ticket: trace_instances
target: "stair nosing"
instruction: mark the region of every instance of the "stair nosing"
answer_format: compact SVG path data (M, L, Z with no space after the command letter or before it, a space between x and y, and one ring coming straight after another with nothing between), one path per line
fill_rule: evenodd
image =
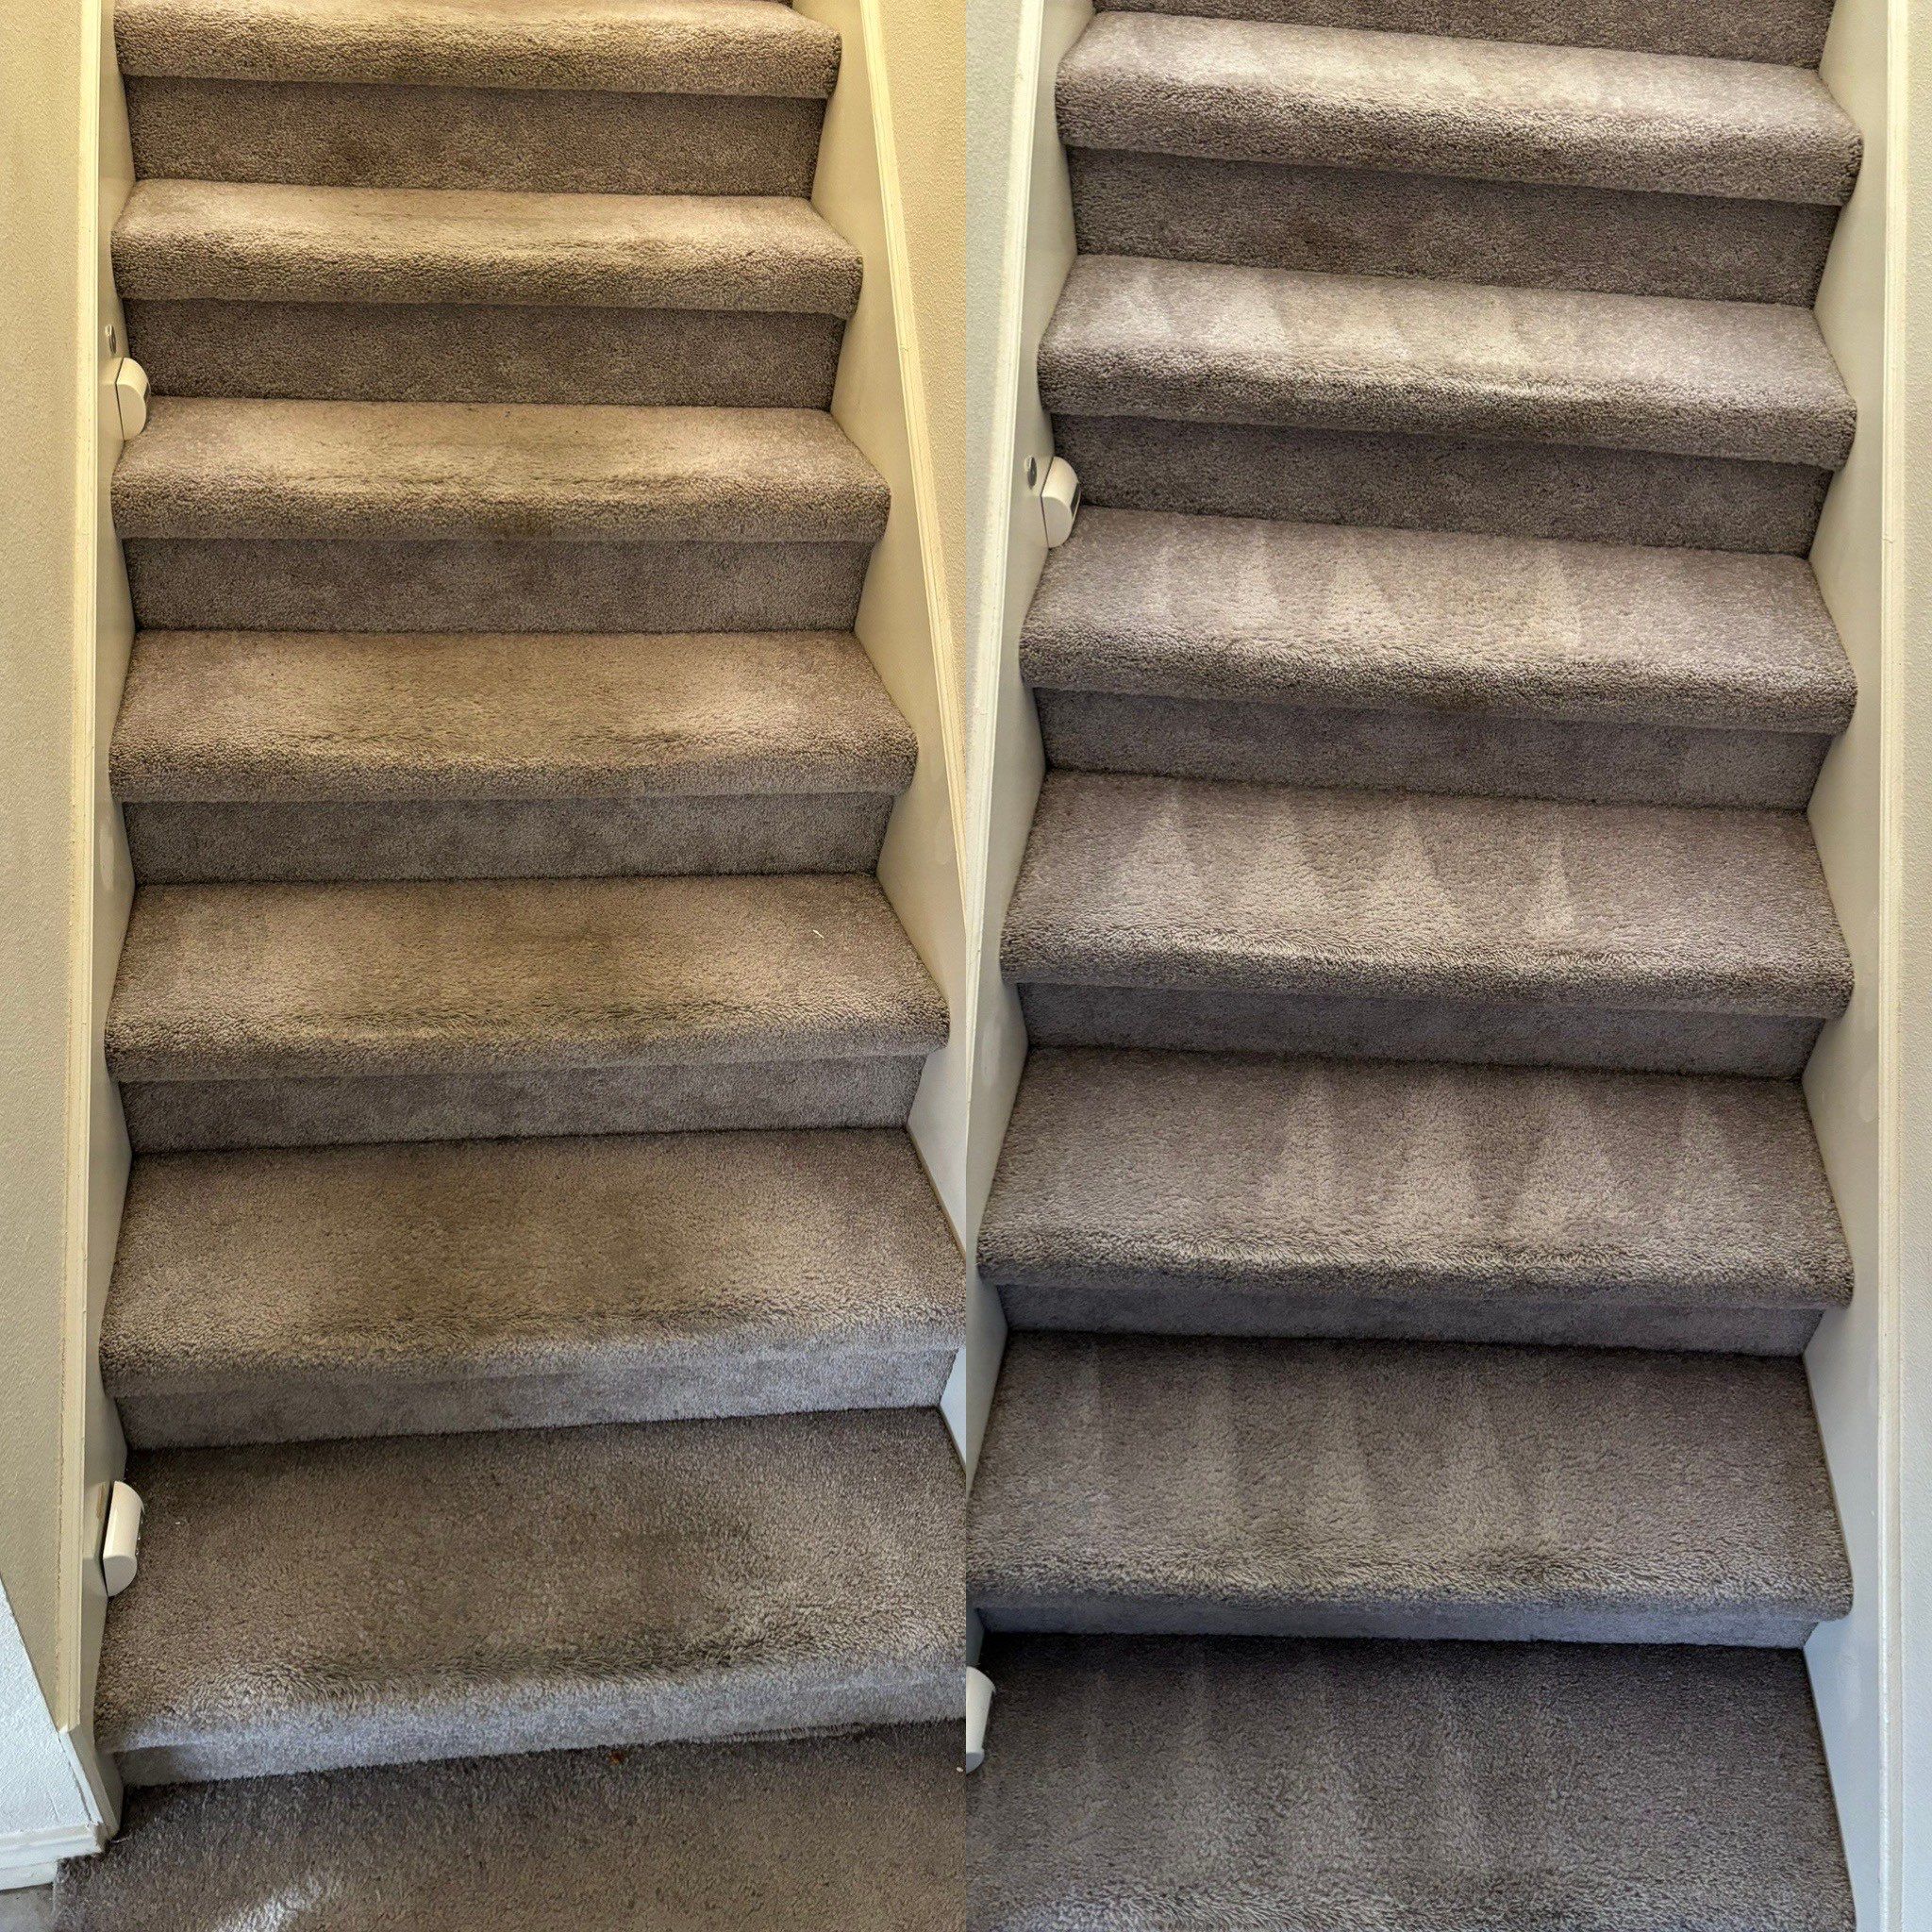
M898 794L912 778L918 743L850 632L557 635L142 632L139 634L108 753L111 791L126 804L571 799ZM797 665L816 685L808 718L756 667L761 655ZM636 719L632 735L586 739L567 706L596 692L596 716ZM477 708L529 721L521 740L478 744L466 721ZM666 729L667 689L711 692L675 729ZM563 694L557 717L533 717L531 704L554 675ZM731 670L739 659L736 715L705 679ZM492 691L488 673L508 667L518 681ZM463 684L464 658L484 658L482 672ZM198 687L212 680L222 687L222 702L208 702ZM615 688L585 682L598 670L611 672Z
M1071 930L1050 871L1069 832L1056 815L1105 810L1109 826L1126 836L1127 809L1174 813L1192 803L1203 809L1324 811L1358 824L1379 818L1398 833L1417 812L1457 826L1464 841L1471 823L1524 821L1605 832L1644 829L1653 841L1677 818L1704 831L1740 826L1805 833L1805 820L1795 812L1751 808L1624 806L1382 791L1351 791L1210 780L1057 771L1049 772L1002 936L1001 973L1009 983L1178 989L1279 996L1521 1004L1558 1009L1705 1012L1825 1020L1840 1015L1851 999L1853 971L1814 847L1788 855L1807 893L1809 932L1791 925L1779 938L1784 956L1719 956L1709 934L1691 955L1614 958L1607 946L1592 960L1575 941L1548 941L1541 957L1515 931L1507 947L1491 938L1433 958L1427 948L1381 946L1381 958L1371 957L1361 944L1362 913L1331 913L1332 941L1263 936L1252 945L1223 919L1191 936L1180 913L1170 920L1175 942L1114 898L1105 923L1079 908ZM1153 858L1136 855L1143 875Z
M140 438L125 445L111 484L116 532L128 541L535 541L550 542L874 542L883 532L890 493L883 479L825 411L809 409L565 404L328 402L160 398ZM505 457L525 454L525 475L508 475ZM567 446L575 467L541 458Z
M1784 305L1494 285L1121 256L1079 255L1070 272L1040 350L1041 398L1052 414L1550 445L1834 470L1847 460L1857 411L1809 309ZM1673 353L1632 354L1640 325L1674 341ZM1597 335L1593 366L1574 338L1585 320ZM1339 337L1337 316L1355 315L1358 341ZM1559 364L1577 379L1558 392L1550 375ZM1432 344L1431 358L1404 352L1417 339ZM1441 351L1459 342L1460 368ZM1486 328L1498 347L1477 354Z
M163 885L139 889L105 1029L108 1066L117 1080L143 1082L485 1075L648 1066L922 1057L945 1042L946 1004L870 875L793 874L613 878ZM742 958L724 992L715 961L683 979L653 977L638 960L662 964L649 948L672 943L693 958L741 921L767 921L753 951L761 956L806 942L821 949L813 970L766 958L760 981ZM602 934L586 941L626 958L622 1002L583 983L584 958L560 941L578 930ZM416 955L440 918L471 947L472 983L454 982L446 964L430 979ZM362 980L339 985L337 955L298 958L309 943L355 948ZM490 984L491 971L520 973L528 958L538 985ZM293 976L293 991L272 986L275 970ZM471 941L487 926L490 957ZM243 995L268 987L251 1008ZM403 987L422 995L412 1011Z
M1409 531L1098 508L1084 511L1070 541L1051 555L1019 638L1022 678L1037 689L1217 703L1484 715L1811 734L1841 732L1852 717L1857 686L1807 567L1802 560L1434 531ZM1608 655L1581 624L1569 660L1479 655L1467 639L1427 656L1445 619L1482 618L1482 628L1519 636L1537 612L1507 601L1521 578L1627 564L1629 584L1668 583L1672 609L1682 608L1681 578L1695 570L1722 579L1727 617L1751 603L1757 629L1784 628L1792 641L1774 675L1769 653L1760 652L1749 685L1735 657L1711 669L1707 625L1674 662ZM1345 591L1261 616L1258 602L1230 619L1208 615L1232 589L1224 543L1245 544L1257 572L1289 570L1305 582L1324 564L1369 573L1374 588L1350 609ZM1417 578L1438 569L1437 597L1424 586L1405 609L1391 578L1406 558ZM1619 631L1640 626L1654 644L1659 626L1620 609ZM1134 575L1159 548L1164 565L1158 578ZM1483 575L1498 587L1491 615L1481 610ZM1190 602L1190 551L1198 561L1200 598ZM1576 586L1557 603L1584 604ZM1451 583L1450 566L1459 558L1468 568Z
M1560 188L1572 186L1840 207L1850 198L1862 153L1860 132L1811 69L1702 56L1444 36L1422 32L1170 13L1103 11L1063 60L1055 87L1061 134L1069 147L1491 179ZM1674 127L1661 108L1607 124L1594 141L1559 147L1547 135L1551 125L1575 127L1579 100L1599 108L1607 85L1646 83L1664 92L1693 78L1724 82L1733 101L1746 89L1764 100L1757 122L1710 131L1681 107ZM1344 77L1350 56L1370 72L1428 75L1417 59L1460 67L1465 85L1417 109L1417 89L1390 92L1416 115L1407 126L1393 125L1389 108ZM1537 104L1481 96L1510 66L1575 98ZM1245 66L1231 79L1194 78L1181 63L1215 51ZM1783 135L1801 98L1810 110L1818 141L1808 145ZM1737 159L1740 134L1769 127L1751 153L1757 172ZM1320 93L1307 81L1325 56L1337 68ZM1283 105L1278 118L1256 114L1272 91Z
M824 314L849 320L860 291L861 258L806 199L773 195L599 194L477 190L316 186L271 182L219 183L153 178L138 181L114 227L116 286L131 301L473 305ZM475 234L484 212L501 223L508 236L491 247L462 233L437 252L439 222L470 215ZM648 232L654 216L663 223L680 215L703 230L683 260L673 259L675 238ZM542 232L542 219L577 217L575 232ZM275 219L308 210L308 227ZM585 216L603 216L606 230L591 234ZM625 214L634 225L626 234L609 225ZM324 209L337 215L333 246ZM759 243L778 258L758 259Z
M840 44L836 32L774 0L683 0L683 5L635 10L659 18L634 31L628 49L620 30L599 37L594 19L583 19L588 31L575 48L557 44L564 8L491 43L489 20L467 46L448 38L449 9L421 10L413 31L403 9L337 5L332 27L325 8L263 0L222 6L195 0L119 0L114 39L122 71L131 77L620 92L827 98L839 75ZM272 24L283 29L281 42L262 29ZM754 29L749 38L729 33L740 25Z

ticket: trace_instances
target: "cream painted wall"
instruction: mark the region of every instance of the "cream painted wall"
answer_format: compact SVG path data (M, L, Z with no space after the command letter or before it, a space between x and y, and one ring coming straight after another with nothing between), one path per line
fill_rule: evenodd
M0 1883L19 1882L49 1856L90 1849L111 1818L117 1792L92 1757L90 1715L103 1600L94 1557L100 1499L123 1455L119 1432L99 1385L92 1347L126 1169L126 1145L100 1049L100 1028L130 891L118 817L107 797L100 718L112 716L132 629L122 572L106 525L106 480L120 442L103 381L108 366L105 235L128 184L124 112L102 62L108 24L96 0L9 11L0 19L0 140L8 208L7 276L0 283L0 431L9 457L9 496L0 525L0 673L9 700L0 717L0 765L9 775L0 844L0 1142L9 1150L0 1180Z
M1912 139L1894 142L1896 312L1892 332L1891 429L1895 458L1899 672L1896 824L1899 845L1897 945L1898 1066L1895 1116L1899 1139L1896 1340L1897 1542L1896 1749L1892 1798L1905 1827L1897 1848L1898 1924L1903 1932L1932 1932L1932 499L1923 479L1932 441L1932 21L1922 7L1903 8L1893 26L1891 111Z
M1027 1048L1018 1000L999 974L999 946L1004 915L1022 860L1045 761L1033 705L1018 673L1018 636L1047 555L1034 485L1052 457L1051 425L1039 398L1037 351L1074 252L1071 195L1053 110L1054 82L1060 58L1091 18L1091 0L975 0L969 18L965 313L969 320L967 448L974 483L966 509L970 538L968 761L980 872L971 899L976 948L973 1108L967 1158L969 1195L978 1215L991 1186ZM990 1409L1006 1333L996 1296L974 1275L970 1308L968 1377L963 1395L971 1468Z

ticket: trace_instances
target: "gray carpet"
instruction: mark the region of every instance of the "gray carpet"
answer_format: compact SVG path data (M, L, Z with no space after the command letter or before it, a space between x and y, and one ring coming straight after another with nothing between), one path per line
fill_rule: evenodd
M1823 1312L1850 1300L1852 1265L1800 1094L1786 1083L1459 1066L1038 1049L1029 1059L980 1234L979 1263L1019 1326L1614 1344L1790 1354L1804 1347Z
M1831 0L1753 0L1749 6L1686 6L1677 0L1099 0L1103 10L1171 12L1408 32L1491 41L1611 47L1817 67L1832 11Z
M145 632L137 641L113 741L111 768L142 877L158 883L251 879L532 877L647 873L859 872L874 865L891 803L911 779L916 745L854 637L824 633L658 635L324 634Z
M108 1620L96 1711L97 1732L132 1783L159 1783L577 1746L621 1745L948 1719L960 1706L959 1466L936 1411L877 1411L158 1452L133 1459L128 1475L146 1502L141 1574Z
M997 1684L987 1766L970 1781L973 1932L1566 1932L1641 1926L1698 1932L1851 1932L1854 1911L1802 1660L1766 1652L1568 1646L1031 1638L989 1643L984 1664Z
M95 1722L134 1791L124 1840L62 1883L61 1925L191 1932L258 1923L353 1928L958 1924L962 1520L958 1462L935 1407L961 1340L963 1264L904 1124L946 1008L871 873L919 749L852 631L888 489L828 413L861 259L808 202L838 34L769 0L127 0L115 19L140 179L115 230L115 272L156 402L113 482L140 632L110 758L140 886L109 1023L135 1160L101 1345L147 1508L140 1577L110 1607Z
M1044 338L1040 386L1086 507L1045 569L1021 645L1049 766L1001 944L1032 1044L978 1244L1012 1327L971 1507L969 1580L998 1690L972 1829L974 1932L1847 1932L1852 1909L1803 1668L1787 1651L1850 1606L1849 1569L1799 1351L1853 1291L1851 1264L1796 1076L1852 993L1851 966L1803 810L1857 692L1805 556L1857 424L1810 309L1861 141L1817 75L1825 0L1687 8L1632 0L1105 0L1057 76L1079 250Z
M1024 1334L1010 1341L974 1494L968 1590L992 1628L1795 1645L1850 1607L1850 1575L1804 1374L1798 1364L1753 1357L1428 1344Z
M1062 138L1072 146L1700 195L1838 205L1848 199L1860 158L1860 135L1814 74L1786 65L1689 60L1626 52L1522 44L1506 36L1469 39L1121 11L1100 18L1061 65L1058 100Z
M1388 792L1307 791L1073 773L1049 774L1004 931L1004 971L1022 985L1036 1041L1348 1053L1647 1067L1679 1071L1796 1074L1823 1021L1841 1013L1851 992L1850 967L1807 825L1797 814L1682 810Z
M62 1874L57 1932L234 1932L241 1926L327 1928L329 1932L768 1932L774 1926L850 1928L850 1932L958 1932L960 1923L963 1840L956 1725L894 1727L842 1739L550 1754L135 1791L111 1856Z
M103 1374L130 1438L139 1447L936 1403L963 1322L961 1260L910 1143L898 1130L539 1139L151 1158L135 1168L102 1338Z

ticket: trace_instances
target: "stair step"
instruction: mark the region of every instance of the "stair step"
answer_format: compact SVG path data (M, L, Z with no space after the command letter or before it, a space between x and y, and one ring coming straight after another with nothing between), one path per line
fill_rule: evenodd
M893 797L910 782L917 747L855 637L829 633L660 635L366 635L146 632L137 639L110 763L142 880L488 877L641 873L872 870Z
M1600 0L1585 8L1565 0L1097 0L1102 11L1207 16L1415 33L1487 41L1610 47L1817 67L1831 16L1833 0L1756 0L1748 7L1683 5L1681 0Z
M1021 638L1021 670L1034 688L1050 761L1058 766L1267 783L1793 809L1806 806L1831 738L1850 720L1856 683L1807 566L1800 559L1090 508L1049 560Z
M1005 928L1004 973L1020 985L1037 1045L1134 1045L1626 1066L1636 1072L1799 1074L1823 1022L1844 1012L1852 971L1805 818L1788 811L1714 811L1342 791L1049 772Z
M108 1055L143 1150L655 1129L661 1126L879 1125L900 1122L921 1062L945 1037L945 1006L871 878L796 876L148 887L137 894L108 1024Z
M1033 686L1249 704L1405 708L1823 734L1841 732L1852 715L1857 684L1807 564L1785 558L1094 509L1082 512L1071 541L1052 553L1024 629L1021 670Z
M648 1924L656 1932L745 1932L776 1924L841 1926L842 1932L958 1932L963 1882L958 1723L890 1727L846 1737L619 1751L576 1751L135 1790L111 1854L61 1868L57 1922L63 1932L218 1932L286 1922L289 1901L341 1932L369 1932L385 1922L416 1932L473 1932L478 1925L605 1932Z
M959 1700L958 1466L937 1413L881 1409L825 1415L159 1452L135 1459L127 1476L145 1501L141 1578L112 1607L102 1655L96 1732L130 1783L152 1784L593 1745L618 1746L955 1717Z
M980 1234L978 1262L1016 1327L1611 1345L1797 1355L1825 1311L1850 1301L1853 1269L1799 1088L1787 1082L1348 1061L1037 1049L1028 1061Z
M1115 11L1100 15L1062 62L1057 86L1060 133L1070 146L1837 206L1849 199L1860 160L1860 134L1814 73L1792 66L1384 31L1344 27Z
M1721 303L1085 256L1072 269L1041 352L1041 398L1058 413L1547 443L1836 470L1849 451L1857 412L1808 310L1757 303Z
M583 1068L618 1062L925 1053L942 1042L944 1006L873 880L799 876L338 886L221 886L146 889L137 895L108 1025L108 1056L117 1079L163 1081Z
M1802 1364L1758 1357L1385 1342L1023 1334L1009 1341L974 1491L968 1594L990 1628L1582 1641L1794 1645L1850 1607L1850 1575Z
M590 797L902 790L910 781L917 746L854 636L824 632L676 635L366 635L144 632L137 641L110 755L114 792L123 802Z
M131 1441L147 1447L936 1404L962 1338L960 1259L910 1143L901 1132L858 1131L610 1137L146 1158L135 1165L101 1342L103 1375Z
M773 196L640 196L397 190L148 179L138 183L113 230L116 285L125 297L141 300L373 304L478 303L801 312L849 318L860 289L860 256L805 200Z
M1021 987L1035 1043L1161 1046L1442 1059L1528 1060L1664 1071L1796 1074L1822 1024L1848 1004L1852 972L1807 824L1801 815L1262 787L1057 772L1047 777L1004 933L1003 971Z
M520 0L512 7L496 0L121 0L115 10L115 41L122 70L130 75L480 88L613 91L661 93L828 96L838 75L837 33L774 0Z
M984 1664L997 1683L986 1766L968 1782L973 1894L984 1926L1132 1925L1141 1932L1261 1924L1287 1932L1499 1932L1499 1927L1668 1926L1690 1932L1853 1932L1853 1903L1804 1663L1798 1657L1741 1650L1162 1639L1011 1638L989 1643Z
M433 541L525 539L669 542L875 542L885 525L886 485L825 413L804 410L161 399L155 404L147 429L125 449L113 480L114 523L124 539Z

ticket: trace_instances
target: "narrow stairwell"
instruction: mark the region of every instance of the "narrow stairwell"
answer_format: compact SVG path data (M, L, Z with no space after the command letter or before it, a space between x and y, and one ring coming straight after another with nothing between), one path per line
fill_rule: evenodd
M117 278L157 399L112 485L141 628L111 756L140 885L107 1033L137 1155L100 1347L147 1508L139 1578L109 1615L95 1725L134 1790L123 1840L62 1879L59 1922L74 1932L210 1932L246 1921L357 1927L943 1926L957 1908L959 1482L936 1404L962 1334L958 1256L903 1124L946 1010L872 874L917 747L851 630L887 488L828 413L860 259L807 200L838 37L773 0L120 0L117 29L141 178L113 238Z
M1850 1606L1851 1578L1799 1353L1852 1289L1850 1259L1795 1076L1851 993L1850 966L1802 809L1856 691L1805 557L1854 408L1808 310L1860 142L1814 73L1829 8L1771 0L1730 8L1568 0L1108 0L1058 76L1080 251L1041 348L1041 387L1088 506L1047 568L1021 642L1050 764L1003 941L1033 1043L980 1241L1012 1329L971 1507L969 1577L997 1691L972 1831L974 1931L1540 1932L1588 1924L1701 1932L1849 1932L1851 1901L1800 1644Z

